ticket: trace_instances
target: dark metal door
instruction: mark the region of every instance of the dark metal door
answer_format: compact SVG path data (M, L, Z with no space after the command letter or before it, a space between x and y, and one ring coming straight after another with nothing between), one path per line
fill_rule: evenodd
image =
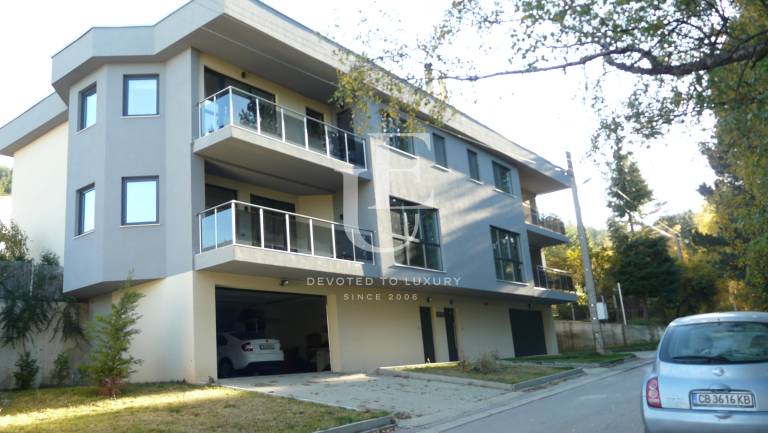
M420 307L421 328L425 362L436 362L433 335L433 331L431 309L430 307Z
M520 310L510 309L509 313L514 344L515 356L526 356L546 354L546 346L542 315L540 311Z
M455 324L454 308L444 308L444 315L449 355L449 361L459 361L456 339Z

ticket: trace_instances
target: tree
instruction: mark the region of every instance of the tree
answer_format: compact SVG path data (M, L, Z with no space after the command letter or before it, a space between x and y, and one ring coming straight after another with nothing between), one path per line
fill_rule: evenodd
M28 238L20 226L15 221L11 221L9 225L0 222L0 261L19 261L26 262L32 260L29 256L29 250L27 244Z
M81 371L92 381L97 384L101 393L115 399L124 388L126 379L135 372L134 367L143 362L129 354L131 339L141 331L133 327L141 317L136 311L139 300L144 296L137 292L128 290L122 296L119 301L111 305L111 313L107 316L97 316L88 330L88 335L93 345L88 362L81 366ZM130 279L125 284L126 290L130 285Z
M610 184L608 192L608 204L616 218L622 219L626 217L632 234L635 230L635 223L633 215L640 214L643 206L652 200L653 195L630 152L624 152L620 139L615 144L612 159L609 163L610 175Z
M7 195L11 194L12 190L12 169L2 166L0 166L0 196Z
M615 259L610 272L612 280L620 282L625 295L636 296L641 299L644 307L644 317L647 318L653 299L669 300L675 298L680 282L680 270L676 262L669 254L666 238L654 236L646 232L638 232L637 234L628 238L624 243L617 246L614 255Z

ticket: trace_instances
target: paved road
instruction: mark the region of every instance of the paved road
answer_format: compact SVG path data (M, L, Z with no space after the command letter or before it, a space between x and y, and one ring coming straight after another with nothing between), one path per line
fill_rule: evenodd
M643 433L643 427L641 418L640 393L643 377L649 366L643 366L557 394L445 431L452 433L615 433Z

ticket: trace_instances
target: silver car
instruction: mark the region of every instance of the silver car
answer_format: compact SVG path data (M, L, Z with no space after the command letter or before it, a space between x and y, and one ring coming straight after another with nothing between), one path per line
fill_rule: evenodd
M670 323L660 343L655 362L643 383L643 417L647 433L670 433L685 432L708 433L768 433L768 313L746 312L732 312L697 315L681 318Z

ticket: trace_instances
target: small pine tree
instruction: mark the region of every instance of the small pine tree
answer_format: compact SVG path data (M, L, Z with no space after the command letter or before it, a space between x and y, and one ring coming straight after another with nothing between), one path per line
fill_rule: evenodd
M61 352L54 361L53 372L52 370L51 378L52 382L57 386L62 386L68 383L71 379L70 362L68 357L65 352Z
M39 369L37 365L37 361L34 359L29 351L24 351L19 357L15 365L17 369L13 374L15 382L17 388L22 390L31 388L33 384Z
M144 295L134 291L127 291L118 302L112 305L110 316L97 316L88 329L89 338L93 345L89 361L80 368L82 373L99 387L101 393L115 399L125 385L126 379L135 371L134 367L142 362L129 354L129 349L132 338L141 331L133 328L136 323L141 316L136 313L138 302Z

